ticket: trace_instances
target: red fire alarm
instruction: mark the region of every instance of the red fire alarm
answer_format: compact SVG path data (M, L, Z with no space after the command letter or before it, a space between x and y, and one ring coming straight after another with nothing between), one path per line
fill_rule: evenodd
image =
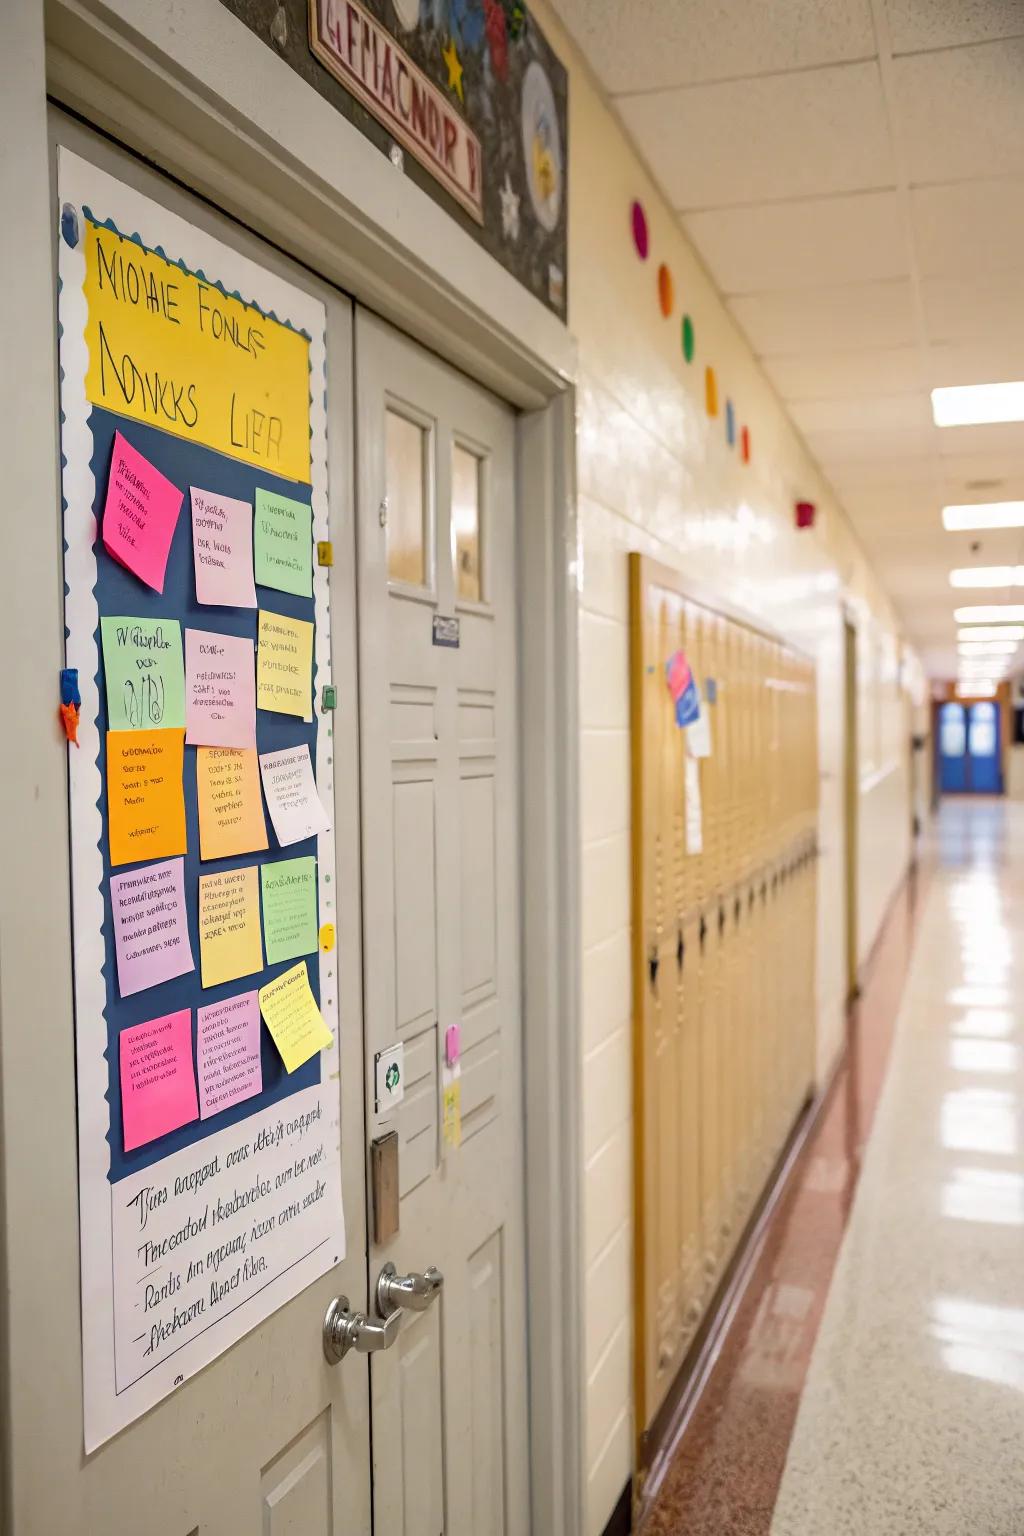
M808 501L796 501L795 506L795 520L797 528L801 529L813 527L816 513L816 505Z

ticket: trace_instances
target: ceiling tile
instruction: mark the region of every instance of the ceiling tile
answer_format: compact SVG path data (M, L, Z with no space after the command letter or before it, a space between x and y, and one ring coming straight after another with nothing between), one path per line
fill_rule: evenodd
M726 295L904 276L910 274L906 233L897 193L889 191L698 212L686 216L684 223L719 287Z
M831 399L837 400L871 397L881 388L892 394L911 393L922 389L925 383L921 355L916 347L904 347L789 355L768 355L762 359L762 366L784 400L791 403L806 400Z
M1010 342L1016 363L1011 377L1020 377L1024 336L1024 305L1020 278L1016 274L975 278L925 279L919 286L929 344L961 343L994 347Z
M923 355L922 362L925 384L929 388L953 385L1012 380L1020 376L1024 367L1024 354L1019 338L1009 331L999 339L982 344L931 344Z
M905 458L928 460L934 452L933 435L936 429L928 427L906 428L878 426L864 429L820 429L804 433L805 439L812 453L826 471L852 464L859 466Z
M1024 175L1024 38L1016 40L902 57L892 61L895 86L894 108L901 123L909 177L912 183L955 181L975 177Z
M917 394L877 395L863 399L820 399L791 404L790 414L801 432L862 431L877 429L890 432L934 430L928 396L921 392Z
M900 53L957 46L1024 34L1024 10L1019 0L923 0L886 0L891 43L894 53Z
M961 274L985 274L1024 269L1024 179L996 179L916 188L909 194L919 271L923 277L943 277Z
M894 171L877 64L865 63L617 98L619 111L672 205L682 211L893 186Z
M710 6L706 0L636 0L625 6L621 0L554 0L554 8L582 49L607 92L615 94L873 57L876 50L869 0L836 0L825 6L818 0L773 0L772 6L751 6L748 0L729 0Z
M895 280L887 282L803 290L799 292L736 296L729 305L759 355L823 352L831 354L837 350L911 345L915 330L910 281Z

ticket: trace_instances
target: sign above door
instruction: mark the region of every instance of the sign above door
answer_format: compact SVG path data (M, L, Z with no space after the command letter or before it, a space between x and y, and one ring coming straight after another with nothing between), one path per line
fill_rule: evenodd
M450 213L513 276L563 320L567 311L567 74L523 0L279 0L222 0L223 4Z

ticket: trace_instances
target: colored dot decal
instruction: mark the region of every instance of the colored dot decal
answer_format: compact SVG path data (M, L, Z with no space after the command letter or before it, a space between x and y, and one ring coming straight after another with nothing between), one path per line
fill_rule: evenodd
M692 362L694 355L695 343L693 322L689 315L684 315L682 322L682 348L685 359L688 363Z
M646 260L649 252L649 237L648 226L645 211L639 201L633 201L631 209L631 221L633 240L637 253L641 260Z
M733 403L727 399L725 407L725 415L726 437L729 446L734 446L736 435L735 428L735 417Z
M716 376L713 368L708 366L705 371L705 386L706 408L707 414L711 417L717 417L719 408Z
M671 314L673 306L673 281L671 273L666 265L662 264L658 270L658 295L660 308L663 316L667 318Z
M750 463L750 436L748 427L744 426L741 430L741 436L740 440L741 446L741 458L744 463Z

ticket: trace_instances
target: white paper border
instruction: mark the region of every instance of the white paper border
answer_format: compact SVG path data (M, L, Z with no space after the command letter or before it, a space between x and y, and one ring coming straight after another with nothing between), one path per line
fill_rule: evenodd
M321 1008L335 1041L323 1054L320 1085L285 1100L289 1109L320 1099L331 1157L325 1209L337 1237L120 1394L115 1393L112 1253L112 1208L109 1164L103 920L101 835L96 632L95 490L86 391L84 204L98 221L111 219L118 230L217 282L309 335L313 541L328 540L326 381L326 316L323 303L65 148L58 147L58 212L69 203L78 215L79 239L75 248L58 239L59 300L65 563L66 666L78 668L82 702L78 749L69 747L72 903L79 1142L79 1193L85 1450L91 1452L190 1377L345 1256L340 1166L337 949L320 956ZM315 711L324 685L332 683L328 571L314 560L315 646ZM317 838L320 920L337 923L333 830ZM317 786L324 804L333 806L333 714L320 714L317 736ZM225 1141L237 1142L237 1125L200 1143L212 1155ZM172 1177L176 1160L195 1157L190 1147L157 1164Z

